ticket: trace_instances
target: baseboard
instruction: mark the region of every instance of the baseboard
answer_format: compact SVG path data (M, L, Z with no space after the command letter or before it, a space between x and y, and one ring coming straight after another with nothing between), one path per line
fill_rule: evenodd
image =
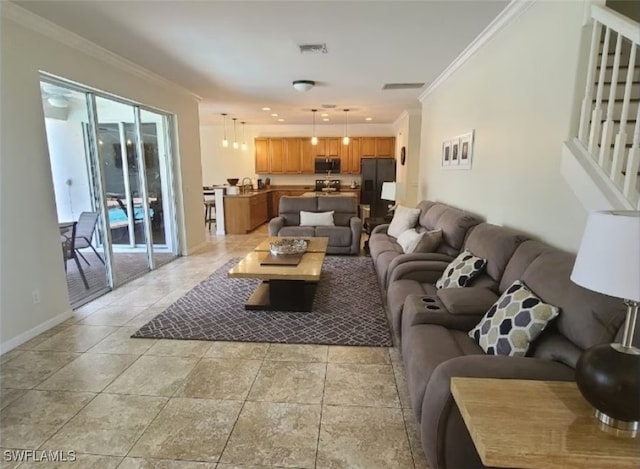
M33 338L72 317L73 311L70 309L66 311L13 338L1 344L0 345L0 354L3 354L32 339Z

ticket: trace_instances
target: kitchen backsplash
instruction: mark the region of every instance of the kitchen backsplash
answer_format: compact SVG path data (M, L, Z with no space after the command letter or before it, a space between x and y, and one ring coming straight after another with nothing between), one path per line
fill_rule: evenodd
M279 175L262 175L258 176L264 181L268 176L272 185L314 185L316 179L325 179L327 176L323 174L299 175ZM349 186L354 180L360 187L361 179L361 175L349 175L331 174L328 179L340 179L343 186Z

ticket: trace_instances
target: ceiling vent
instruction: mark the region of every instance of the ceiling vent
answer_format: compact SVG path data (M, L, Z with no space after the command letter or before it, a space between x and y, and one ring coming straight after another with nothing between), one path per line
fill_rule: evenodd
M305 44L299 45L300 53L303 54L326 54L327 50L326 43L320 44Z
M385 84L382 88L384 90L396 90L417 89L421 89L424 85L426 83L387 83L389 84Z
M327 109L333 109L337 107L335 104L322 104L322 108Z

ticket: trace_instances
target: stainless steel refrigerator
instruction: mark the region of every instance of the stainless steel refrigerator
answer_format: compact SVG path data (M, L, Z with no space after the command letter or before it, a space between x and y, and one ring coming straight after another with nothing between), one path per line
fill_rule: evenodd
M360 196L360 203L365 204L370 206L370 217L375 218L381 218L387 215L388 209L388 205L393 202L381 200L382 182L394 182L396 178L396 166L394 158L363 158L361 161L361 172L362 178Z

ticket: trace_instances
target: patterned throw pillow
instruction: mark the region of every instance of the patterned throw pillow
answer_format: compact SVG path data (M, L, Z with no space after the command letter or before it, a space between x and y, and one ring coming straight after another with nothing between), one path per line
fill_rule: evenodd
M476 341L487 354L509 356L525 356L530 344L545 328L550 321L559 315L560 311L558 307L545 303L527 288L525 284L518 280L511 285L488 311L476 327L469 332L469 336Z
M440 278L436 282L437 289L446 288L451 288L464 287L483 270L486 265L486 260L475 256L468 251L464 251L455 258L447 267Z

